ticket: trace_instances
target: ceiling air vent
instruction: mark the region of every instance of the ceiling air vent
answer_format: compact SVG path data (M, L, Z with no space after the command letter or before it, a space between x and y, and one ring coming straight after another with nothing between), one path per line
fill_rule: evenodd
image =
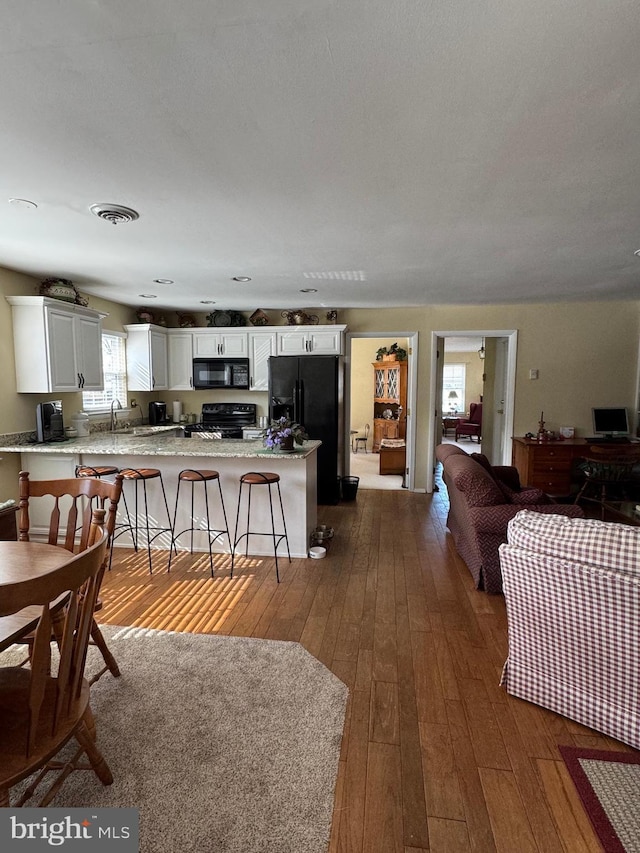
M134 221L139 218L139 214L133 209L123 206L115 204L108 204L95 204L90 207L90 211L95 215L102 219L107 221L114 225Z

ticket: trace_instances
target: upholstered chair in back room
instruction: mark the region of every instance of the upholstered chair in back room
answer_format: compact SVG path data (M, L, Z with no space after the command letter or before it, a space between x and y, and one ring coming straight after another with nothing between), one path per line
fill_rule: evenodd
M457 442L460 436L468 436L471 441L473 436L476 436L478 442L480 442L482 429L482 403L470 403L468 419L460 419L455 429L455 439Z

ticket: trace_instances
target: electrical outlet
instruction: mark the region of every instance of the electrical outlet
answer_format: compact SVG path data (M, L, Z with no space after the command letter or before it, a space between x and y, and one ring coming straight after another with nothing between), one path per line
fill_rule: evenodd
M137 402L135 398L132 398L130 402L130 408L133 409L137 407Z
M538 369L530 369L529 374L529 379L532 380L537 380L539 377L539 373Z

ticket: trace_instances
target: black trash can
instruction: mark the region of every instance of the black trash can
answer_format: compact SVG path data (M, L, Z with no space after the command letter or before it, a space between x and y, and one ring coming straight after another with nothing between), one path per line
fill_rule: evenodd
M342 495L343 500L348 501L356 499L359 480L359 478L354 476L347 477L343 477L341 481Z

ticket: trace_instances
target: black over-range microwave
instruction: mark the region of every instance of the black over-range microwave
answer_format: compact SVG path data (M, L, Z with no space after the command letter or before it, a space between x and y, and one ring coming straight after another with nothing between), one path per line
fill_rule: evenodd
M249 369L249 359L243 358L198 358L193 360L193 387L197 389L222 388L248 389L250 376Z

